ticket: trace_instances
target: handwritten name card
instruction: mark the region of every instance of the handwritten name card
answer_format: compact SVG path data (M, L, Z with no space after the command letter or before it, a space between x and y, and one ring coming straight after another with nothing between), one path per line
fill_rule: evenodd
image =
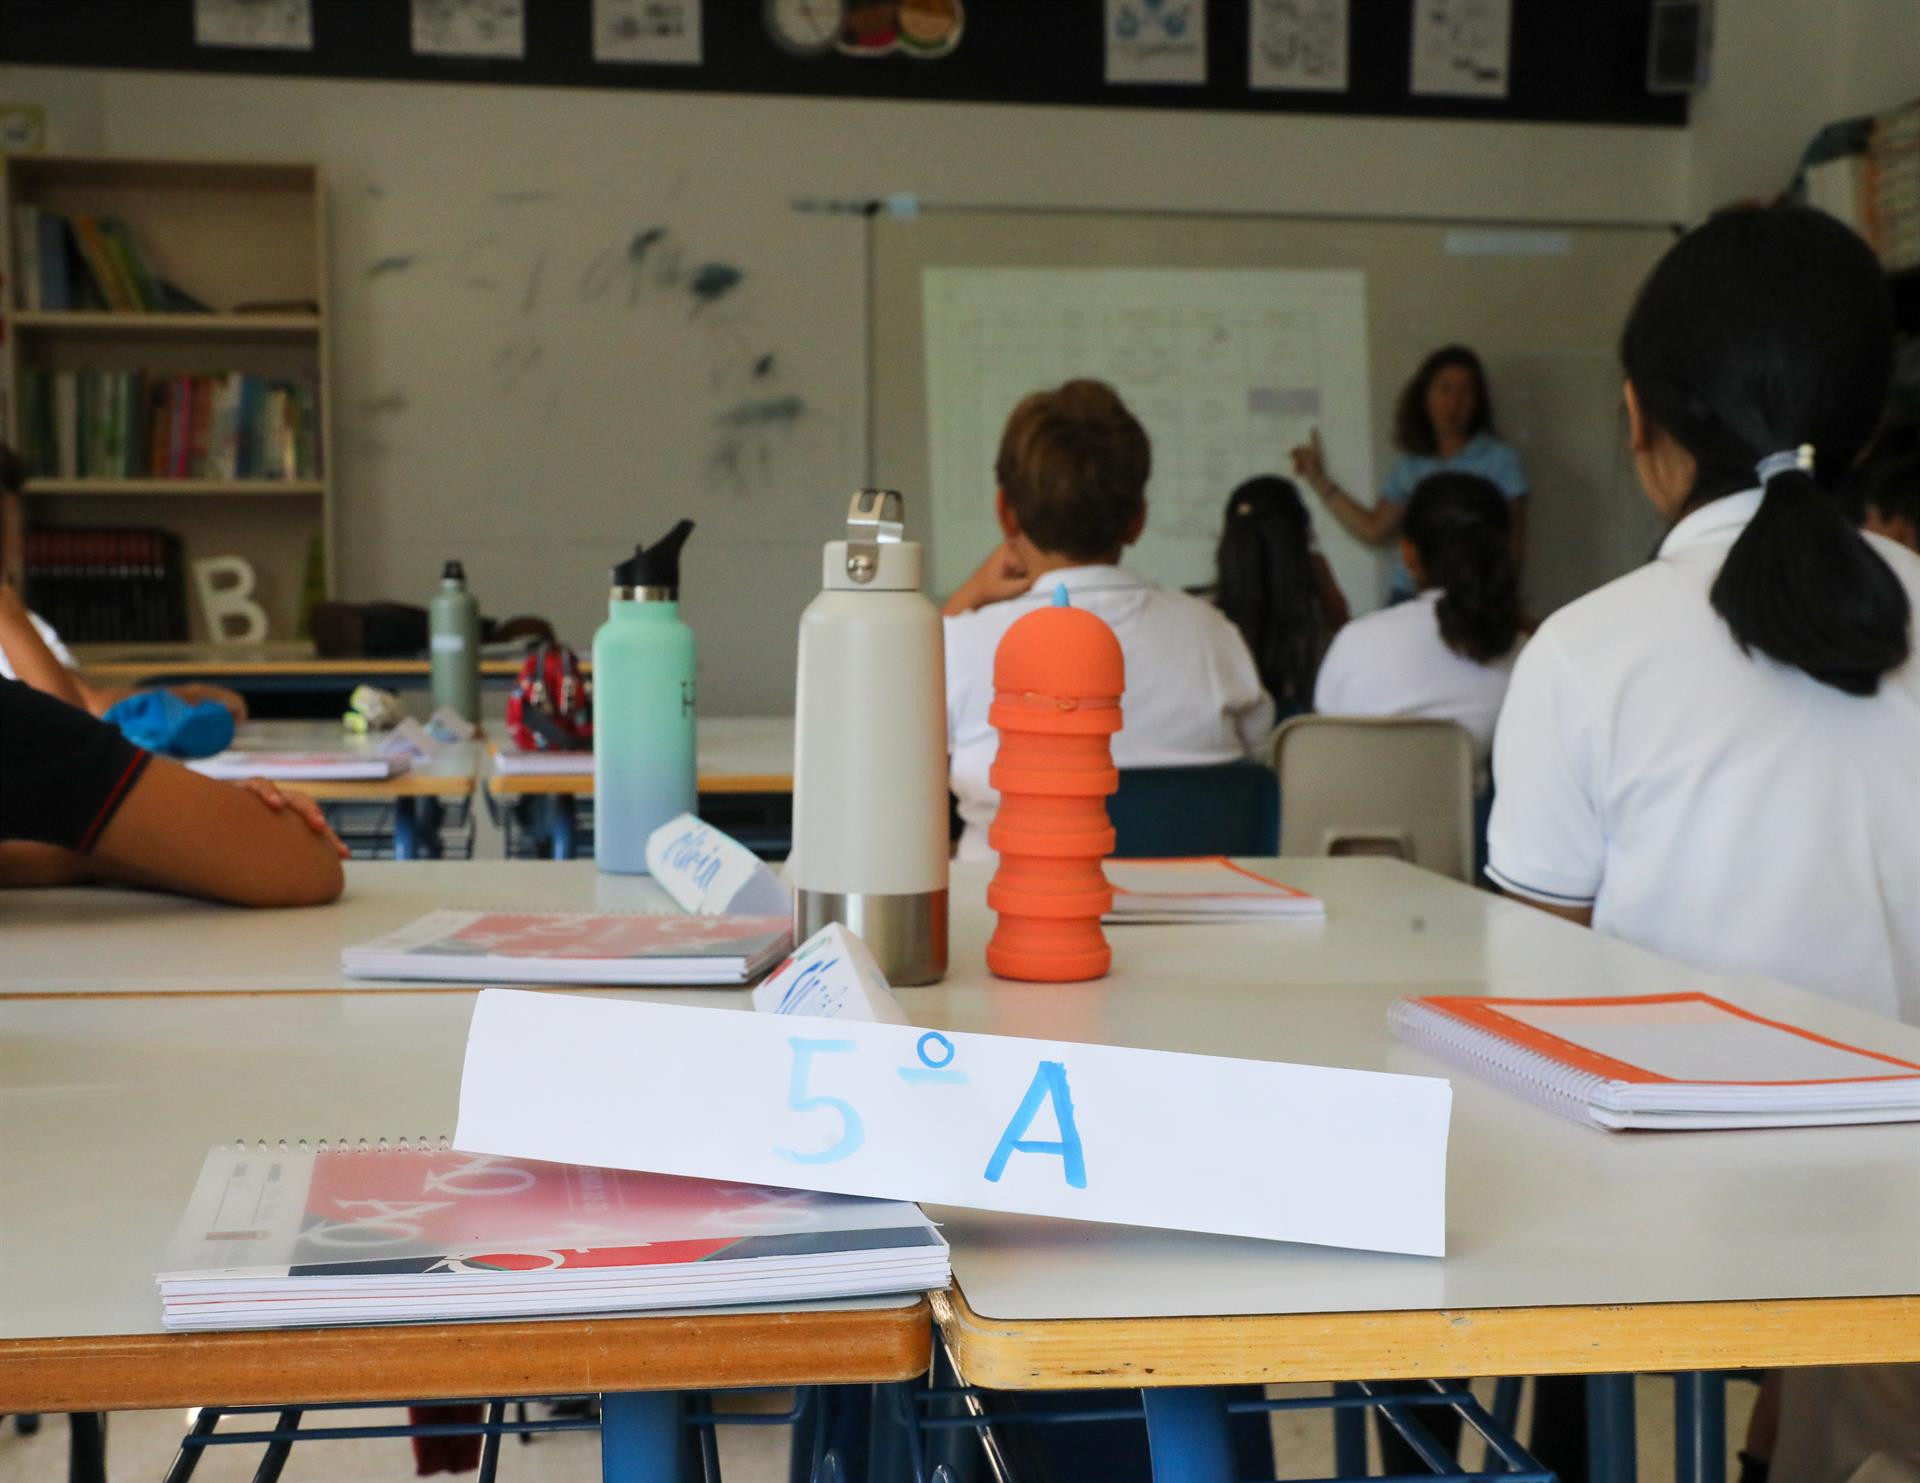
M701 915L784 915L791 910L791 896L769 867L738 842L690 814L682 814L649 834L645 855L650 872L684 910Z
M863 939L838 923L830 923L800 945L789 959L751 992L754 1009L767 1013L828 1019L841 1018L904 1024L908 1019Z
M469 1036L455 1142L461 1150L1017 1212L1427 1255L1443 1255L1446 1147L1452 1090L1441 1079L866 1023L491 989L479 994Z

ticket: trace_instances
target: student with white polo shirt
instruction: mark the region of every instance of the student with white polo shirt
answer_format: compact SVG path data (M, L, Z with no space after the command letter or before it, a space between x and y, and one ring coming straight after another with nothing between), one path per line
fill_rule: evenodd
M1403 521L1401 552L1419 596L1352 621L1337 634L1322 663L1315 688L1315 709L1322 714L1429 717L1457 721L1472 735L1477 769L1485 769L1521 636L1518 576L1511 552L1508 503L1495 483L1474 474L1442 473L1429 476L1412 492Z
M1520 655L1497 731L1489 875L1508 892L1600 930L1709 970L1769 975L1868 1010L1920 1023L1920 661L1914 651L1920 556L1853 526L1833 490L1873 435L1892 377L1892 314L1885 276L1871 250L1845 226L1809 208L1728 211L1687 235L1653 269L1622 333L1625 398L1636 470L1651 501L1676 522L1654 561L1553 614ZM1773 1472L1784 1483L1841 1483L1876 1446L1920 1451L1920 1368L1877 1366L1868 1371L1789 1371ZM1841 1398L1871 1385L1874 1401L1848 1412ZM1824 1418L1848 1414L1844 1435Z
M1109 385L1079 379L1023 399L1009 417L996 462L996 513L1005 539L944 606L951 782L965 827L958 851L962 859L989 858L987 832L999 799L987 780L999 739L989 721L994 651L1011 624L1065 586L1073 604L1099 615L1114 629L1125 659L1124 727L1113 739L1113 759L1120 768L1214 764L1263 756L1275 713L1238 629L1210 603L1148 582L1117 564L1144 529L1151 454L1146 433Z

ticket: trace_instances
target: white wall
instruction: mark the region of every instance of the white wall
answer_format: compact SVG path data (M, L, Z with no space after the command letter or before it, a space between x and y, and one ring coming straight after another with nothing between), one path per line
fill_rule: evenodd
M1690 128L1691 212L1696 216L1739 199L1772 197L1786 185L1807 143L1822 125L1838 119L1882 110L1920 96L1920 4L1913 0L1719 0L1715 8L1712 78L1693 105Z
M488 612L541 611L583 641L601 617L607 566L635 539L652 539L683 513L701 522L687 555L686 606L703 646L703 705L713 713L784 709L790 702L793 622L817 584L818 552L864 472L865 320L862 228L854 218L793 213L794 197L860 198L905 191L943 202L1622 220L1675 219L1685 207L1689 165L1682 131L807 100L30 69L0 70L0 96L45 102L58 149L318 160L331 182L338 563L344 597L423 599L444 556L461 554ZM745 271L739 290L709 309L625 266L634 233L664 225L691 263L723 260ZM793 396L805 407L791 422L726 427L728 410Z

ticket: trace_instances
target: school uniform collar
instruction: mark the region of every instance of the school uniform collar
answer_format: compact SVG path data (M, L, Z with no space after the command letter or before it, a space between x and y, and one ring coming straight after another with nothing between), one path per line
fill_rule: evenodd
M1764 494L1763 489L1756 488L1718 498L1691 512L1673 527L1662 542L1658 554L1663 558L1700 546L1717 543L1729 544L1757 513Z
M1058 569L1044 574L1035 581L1030 593L1034 597L1050 600L1056 587L1064 586L1069 593L1131 589L1150 589L1154 584L1118 565L1112 564L1090 564Z

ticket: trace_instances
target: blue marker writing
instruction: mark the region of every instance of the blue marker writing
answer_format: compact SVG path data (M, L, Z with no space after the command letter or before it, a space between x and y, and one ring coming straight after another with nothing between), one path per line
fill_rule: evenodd
M1087 1183L1083 1149L1075 1124L1071 1096L1063 1062L1041 1061L1025 1096L1000 1139L986 1167L985 1176L990 1183L1000 1181L1012 1152L1057 1154L1062 1158L1064 1178L1071 1188L1084 1189ZM1022 1138L1047 1098L1051 1098L1060 1135L1059 1140L1031 1140Z
M776 1145L773 1151L777 1157L801 1164L817 1165L837 1162L857 1152L864 1142L863 1122L856 1110L844 1099L820 1095L809 1095L806 1088L812 1057L817 1053L854 1053L857 1048L853 1040L813 1038L794 1036L788 1040L794 1056L788 1099L788 1107L795 1111L832 1110L840 1115L842 1122L841 1138L827 1148L809 1154Z
M942 1083L949 1084L966 1084L970 1078L964 1073L950 1067L957 1051L949 1038L937 1031L927 1031L920 1036L916 1046L916 1053L921 1066L896 1068L898 1075L909 1084Z

